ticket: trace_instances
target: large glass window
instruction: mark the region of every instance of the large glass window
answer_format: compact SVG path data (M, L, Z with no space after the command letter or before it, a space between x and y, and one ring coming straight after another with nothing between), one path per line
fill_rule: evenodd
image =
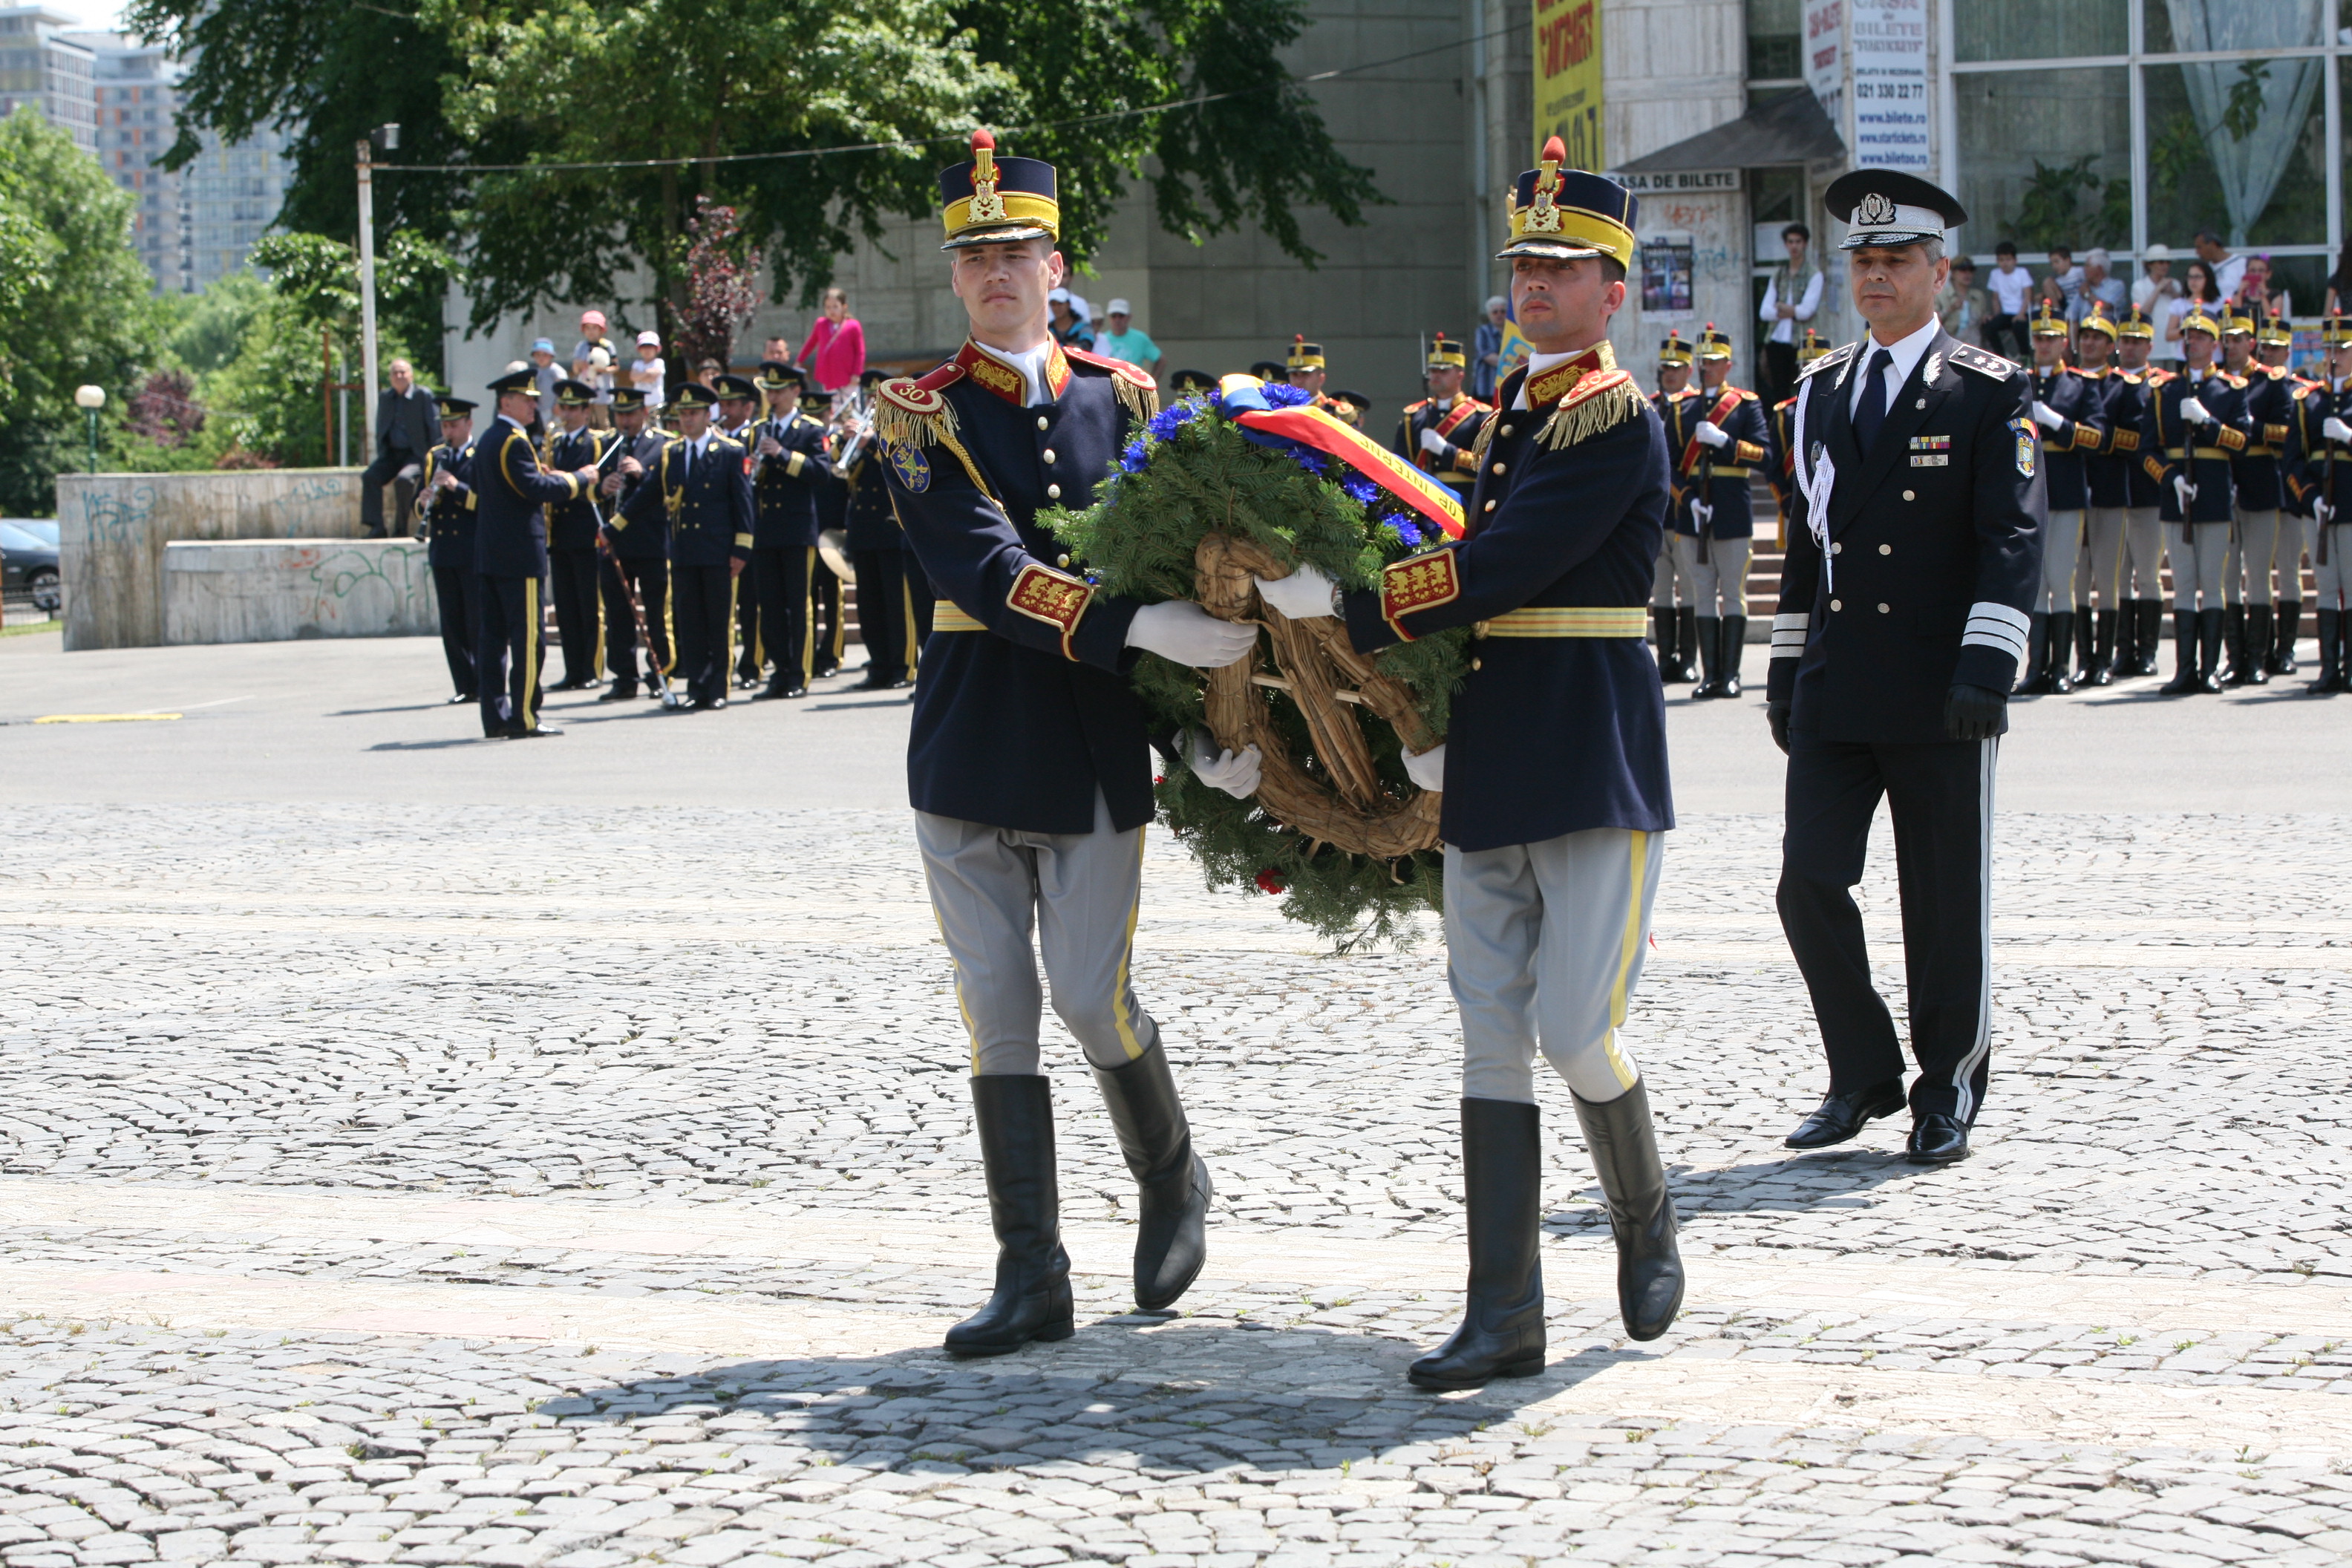
M2150 238L2178 246L2200 229L2211 228L2233 247L2326 243L2326 148L2321 87L2323 59L2242 60L2146 67Z
M2317 46L2325 42L2325 0L2146 0L2145 51L2153 54L2269 50Z
M2129 81L2126 68L2086 68L2070 70L1965 73L1953 80L1959 146L1960 200L1970 215L1961 242L1971 253L1987 253L2003 237L2032 254L2054 246L2129 247L2132 226Z
M1753 80L1783 80L1799 79L1802 74L1802 0L1746 0L1748 54L1747 79Z
M2044 0L1946 0L1954 4L1955 55L1961 61L2051 59L2125 54L2128 49L2129 0L2066 0L2061 5Z

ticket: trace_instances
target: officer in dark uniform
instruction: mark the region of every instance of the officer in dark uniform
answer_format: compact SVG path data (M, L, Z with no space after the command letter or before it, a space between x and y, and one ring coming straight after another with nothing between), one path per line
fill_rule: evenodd
M817 553L811 564L811 644L810 679L821 679L838 674L845 653L847 585L856 576L845 549L847 489L836 468L830 467L812 485L817 520ZM838 441L834 421L834 394L823 388L810 388L803 394L803 408L824 430L824 448L830 460Z
M756 574L748 566L735 595L735 639L733 659L733 683L739 689L752 690L760 685L763 669L772 658L780 671L786 663L774 646L776 628L763 626L761 616L761 605L755 592ZM724 373L713 377L710 384L719 399L712 423L712 434L735 441L748 452L754 444L753 416L761 405L761 393L752 379Z
M1665 684L1687 684L1697 680L1696 584L1672 542L1685 526L1682 513L1688 500L1678 486L1674 492L1654 568L1651 612L1662 681ZM1681 451L1699 416L1693 409L1698 394L1689 385L1695 364L1694 347L1672 330L1658 349L1657 388L1649 400L1660 417L1671 452Z
M1171 373L1170 384L1172 395L1179 397L1192 395L1205 395L1217 390L1218 379L1205 372L1193 369L1183 369Z
M2312 694L2326 695L2352 690L2352 322L2334 313L2322 324L2323 342L2328 355L2326 380L2305 393L2297 422L2300 478L2316 524L2316 542L2314 552L2319 662L2319 676L2305 688Z
M784 363L764 362L757 385L768 397L768 413L752 432L755 498L758 509L751 570L760 604L760 623L774 660L774 674L755 700L805 697L811 665L810 591L817 542L816 486L831 474L824 426L800 407L804 373Z
M1564 145L1557 136L1515 185L1509 244L1514 315L1535 352L1500 384L1463 542L1389 566L1378 589L1335 594L1329 579L1310 567L1258 588L1269 607L1296 618L1339 612L1360 653L1457 626L1474 626L1475 652L1443 746L1407 761L1416 783L1441 788L1448 976L1462 1017L1465 1054L1461 1126L1470 1251L1468 1313L1456 1333L1409 1373L1422 1387L1459 1388L1542 1371L1546 1341L1539 1252L1543 1159L1532 1069L1538 1049L1568 1084L1606 1200L1618 1254L1621 1318L1633 1339L1657 1338L1676 1317L1685 1288L1675 1219L1643 1079L1617 1032L1640 974L1671 815L1662 686L1643 644L1645 598L1670 498L1672 457L1662 425L1629 374L1615 365L1606 333L1635 252L1636 198L1603 175L1563 169Z
M551 689L558 690L587 689L598 683L603 661L597 538L603 517L598 490L592 486L576 498L550 505L548 523L550 565L559 637L564 658L564 679ZM611 442L611 433L592 427L595 389L583 382L566 377L556 384L554 428L548 433L544 462L552 470L568 472L598 468Z
M1489 411L1486 405L1461 391L1467 362L1463 344L1434 332L1425 358L1424 380L1429 395L1405 406L1393 446L1398 454L1449 486L1465 504L1476 479L1470 454Z
M647 654L644 685L667 706L676 705L667 681L675 663L675 645L669 602L668 546L666 515L657 512L646 524L622 531L606 530L600 543L604 557L601 575L606 629L606 659L613 683L599 701L628 700L638 695L637 603L642 604ZM611 413L620 451L599 487L605 516L617 516L656 462L667 437L654 428L643 389L618 386L612 394Z
M716 391L701 383L687 382L673 390L670 405L678 421L678 436L665 445L649 475L608 525L620 550L629 531L667 519L670 542L670 589L678 676L687 687L678 710L707 711L726 707L736 578L749 560L753 542L754 511L748 453L740 444L709 428Z
M1769 437L1759 397L1728 380L1733 355L1731 340L1709 322L1701 335L1698 355L1699 387L1686 405L1685 439L1675 449L1675 476L1685 505L1677 511L1673 548L1696 589L1696 629L1704 678L1693 699L1738 698L1746 626L1745 582L1753 542L1751 477L1767 463Z
M472 455L472 415L477 404L453 395L438 398L441 441L426 454L420 479L428 562L435 586L441 637L455 694L447 701L453 705L478 700L474 652L474 610L469 591L474 574L473 497L467 480Z
M912 584L900 527L889 500L886 455L872 433L870 421L851 421L844 425L842 445L834 465L848 493L843 528L854 571L860 634L868 654L867 670L854 690L893 690L910 687L920 645L916 636ZM861 380L868 389L889 378L885 372L870 369ZM932 596L927 583L920 588L926 613Z
M2273 670L2274 604L2273 580L2274 567L2282 598L2300 599L2300 531L2288 512L2280 460L2288 439L2293 401L2291 380L2254 356L2258 322L2250 315L2233 312L2224 321L2223 352L2226 370L2242 384L2249 424L2250 444L2231 460L2235 510L2235 547L2241 576L2225 570L2225 588L2242 588L2242 600L2227 617L2225 641L2231 667L2225 683L2237 686L2265 685Z
M1848 217L1849 286L1869 337L1832 351L1802 372L1795 419L1794 507L1774 626L1767 711L1776 740L1790 755L1780 913L1822 1029L1832 1079L1826 1100L1785 1142L1796 1149L1834 1145L1906 1106L1902 1051L1888 1008L1873 986L1861 916L1850 891L1863 876L1870 824L1883 795L1893 815L1904 922L1912 1047L1920 1073L1909 1090L1911 1162L1941 1165L1962 1159L1987 1086L1990 1040L1989 907L1994 762L2039 581L2046 504L2032 377L2020 366L1941 331L1933 302L1947 276L1943 232L1966 219L1960 205L1936 185L1900 172L1864 169L1839 178L1825 194L1829 211Z
M1140 1196L1133 1276L1139 1304L1156 1310L1177 1300L1203 1266L1210 1176L1194 1150L1158 1026L1138 1003L1130 981L1131 935L1140 891L1141 831L1154 811L1144 712L1126 677L1142 647L1187 666L1219 667L1247 657L1256 633L1180 600L1153 605L1108 595L1070 569L1063 545L1035 521L1053 503L1081 509L1158 400L1151 378L1129 364L1067 348L1052 336L1046 295L1062 282L1055 170L1038 160L998 157L984 130L973 136L973 159L940 174L951 286L971 317L971 334L953 358L919 379L884 382L875 401L877 435L886 442L889 490L916 558L943 595L914 699L908 767L918 838L971 1051L971 1092L1000 1260L990 1303L947 1334L951 1352L992 1355L1074 1333L1068 1259L1061 1241L1049 1080L1040 1075L1039 950L1055 1010L1085 1051ZM1208 763L1237 795L1255 790L1254 754Z
M2074 689L2075 604L2089 592L2074 581L2090 500L2085 457L2105 446L2104 412L2095 386L2065 363L2068 323L2045 301L2031 328L2034 356L2032 418L2042 431L2046 505L2041 589L2030 616L2026 665L2016 690L2021 694L2070 694Z
M593 466L564 473L544 468L525 428L537 411L533 373L528 365L492 381L498 416L476 445L467 477L474 489L477 588L476 670L485 737L536 738L562 732L539 722L541 617L541 584L548 570L547 514L551 503L574 501L597 481Z
M2221 691L2219 669L2225 632L2224 586L2233 512L2231 460L2250 445L2242 387L2217 362L2221 324L2200 305L2182 319L2183 369L2151 388L2141 418L2139 450L2144 469L2158 487L2174 584L2175 678L2160 689L2167 696Z
M2126 483L2122 558L2116 574L2116 591L2120 612L2116 640L2116 674L2135 677L2156 675L2163 626L2162 574L2165 542L2161 513L2162 490L2141 460L2139 427L2155 389L2171 377L2171 371L2150 363L2156 326L2136 305L2117 322L2116 369L2107 381L2105 408L2109 432L2106 452L2122 466Z

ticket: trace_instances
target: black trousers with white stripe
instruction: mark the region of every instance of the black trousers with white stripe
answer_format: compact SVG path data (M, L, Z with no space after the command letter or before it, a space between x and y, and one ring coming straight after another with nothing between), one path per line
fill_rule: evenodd
M1811 994L1831 1070L1831 1092L1843 1094L1901 1077L1905 1060L1888 1007L1873 984L1862 917L1850 891L1863 877L1871 823L1883 796L1892 816L1902 913L1912 1050L1920 1072L1909 1093L1915 1115L1948 1114L1972 1124L1986 1089L1990 1058L1989 909L1993 784L1998 741L1904 744L1832 742L1793 731L1790 737L1783 864L1777 901L1784 930Z

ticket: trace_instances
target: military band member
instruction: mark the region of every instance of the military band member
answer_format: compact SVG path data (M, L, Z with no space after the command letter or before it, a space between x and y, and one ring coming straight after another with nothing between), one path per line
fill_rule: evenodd
M572 500L549 504L548 542L554 612L564 661L563 679L550 688L558 691L593 689L603 672L596 539L602 518L598 494L593 486ZM546 435L545 466L557 472L596 468L604 454L610 435L592 427L594 389L584 382L564 377L555 384L554 424Z
M817 554L811 565L811 679L839 674L846 647L845 583L855 578L854 567L845 558L845 534L847 491L836 469L829 468L813 485L817 520ZM814 386L803 394L803 409L822 426L828 459L835 449L837 436L833 421L833 393Z
M2299 493L2295 481L2301 454L2283 451L2281 458L2282 518L2277 565L2280 575L2274 640L2266 661L2266 670L2274 676L2297 674L2295 648L2299 637L2302 608L2302 560L2315 549L2308 500ZM2295 400L2318 384L2289 368L2293 344L2293 325L2285 317L2274 316L2265 320L2257 336L2255 357L2287 389L2291 426Z
M726 707L736 580L749 560L753 542L754 515L749 455L740 444L710 429L715 389L696 381L673 388L668 405L677 418L678 437L665 444L649 475L609 524L620 550L631 531L667 521L670 545L670 592L677 677L687 687L678 711L709 711Z
M971 1092L999 1258L991 1301L947 1334L951 1353L996 1354L1074 1333L1068 1258L1061 1244L1051 1094L1040 1065L1039 950L1055 1011L1084 1049L1140 1196L1133 1278L1139 1305L1164 1309L1189 1288L1203 1263L1210 1184L1170 1072L1160 1029L1137 1000L1130 980L1132 936L1140 891L1141 830L1154 812L1144 711L1126 676L1142 648L1192 667L1222 667L1247 656L1256 633L1179 600L1151 605L1107 595L1070 569L1065 549L1035 519L1052 504L1081 509L1157 400L1151 378L1129 364L1065 348L1051 334L1046 294L1064 281L1054 168L1039 160L998 157L985 130L973 135L973 159L940 174L950 286L969 314L971 333L953 358L919 379L886 381L876 398L877 433L887 444L890 493L917 560L943 595L915 694L908 764L917 836L971 1052ZM1255 754L1210 760L1194 751L1204 777L1244 796L1256 788Z
M641 603L647 647L644 687L667 706L676 705L667 681L675 666L675 638L670 609L667 516L658 512L646 523L626 530L605 530L599 544L604 558L600 576L604 607L606 663L613 681L599 701L629 700L639 693L637 603ZM599 487L606 517L618 515L654 466L667 438L653 426L644 389L618 386L612 392L611 418L621 449Z
M1423 787L1441 787L1448 972L1465 1036L1461 1128L1470 1255L1468 1310L1455 1334L1410 1371L1420 1386L1456 1389L1542 1371L1546 1342L1538 1245L1542 1217L1542 1150L1533 1068L1538 1050L1567 1083L1606 1198L1617 1254L1620 1315L1633 1338L1653 1340L1674 1322L1685 1290L1674 1214L1643 1076L1618 1032L1641 971L1671 815L1662 688L1643 642L1644 602L1670 498L1671 454L1662 424L1610 351L1606 323L1624 300L1637 199L1604 176L1564 169L1559 137L1516 183L1507 247L1515 317L1535 353L1501 384L1463 542L1390 566L1379 589L1335 595L1330 579L1308 567L1258 587L1269 606L1295 618L1338 613L1362 653L1457 626L1481 628L1444 744L1407 763Z
M2278 574L2281 598L2300 595L2300 538L2286 511L2281 459L2289 438L2293 401L2291 381L2255 358L2256 321L2249 315L2235 312L2224 320L2223 350L2225 368L2241 384L2249 424L2249 444L2231 460L2235 513L2232 566L2225 568L2225 589L2242 587L2242 601L2230 608L2224 627L2230 666L2225 685L2267 685L2274 662L2273 568Z
M1450 487L1465 504L1475 479L1470 455L1489 409L1462 391L1467 363L1463 344L1434 332L1425 357L1424 380L1428 396L1405 406L1393 446L1398 454Z
M752 432L755 496L759 511L750 569L760 605L758 620L774 661L774 674L755 700L805 698L813 661L810 598L818 531L815 486L832 473L823 424L800 407L805 380L802 370L777 361L761 364L758 386L768 396L767 415Z
M1769 437L1759 395L1731 384L1732 342L1710 322L1701 335L1698 353L1699 388L1686 405L1686 438L1674 450L1675 478L1685 503L1677 513L1673 544L1679 566L1696 585L1696 630L1704 677L1693 699L1738 698L1746 626L1745 582L1753 542L1751 476L1766 463Z
M475 609L469 590L474 580L473 496L467 481L471 464L473 401L453 396L438 398L441 441L425 457L420 480L428 562L435 587L440 634L455 694L446 700L453 705L478 700L474 653Z
M2323 342L2327 353L2326 380L2302 397L2298 428L2310 432L2308 441L2300 442L2300 475L2317 526L2315 551L2319 673L2305 689L2323 695L2352 690L2352 321L2333 314L2322 324Z
M845 419L835 466L848 489L844 531L855 574L860 635L869 656L866 673L854 690L896 690L911 686L920 650L914 597L920 574L906 554L902 531L891 505L886 472L887 459L867 420ZM864 383L868 391L887 377L887 373L869 369ZM920 584L922 607L928 616L933 597L928 584Z
M2075 605L2089 591L2074 584L2085 531L2089 496L2086 455L2098 452L2105 444L2104 413L2095 385L2066 364L2068 324L2046 300L2031 326L2033 356L2032 418L2041 427L2047 519L2043 531L2041 587L2031 614L2025 660L2016 689L2021 695L2067 694L2074 690Z
M563 473L544 468L526 428L537 411L535 374L529 365L499 376L488 384L496 398L497 417L476 446L467 478L474 488L478 607L475 641L477 682L486 738L539 738L562 732L540 722L541 584L549 569L547 515L551 503L574 501L597 480L593 466Z
M1218 384L1217 379L1205 372L1195 369L1181 369L1171 374L1170 384L1171 395L1178 397L1193 395L1204 395L1216 391Z
M2120 635L2123 659L2128 662L2137 620L2122 612L2130 476L2136 442L2123 447L2117 437L2130 431L2115 424L2114 383L2125 373L2111 367L2118 331L2104 302L2094 302L2076 328L2079 360L2075 373L2086 383L2096 405L2091 419L2102 435L2098 446L2082 452L2086 495L2087 573L2079 576L2075 587L2078 616L2084 601L2094 592L2097 595L2089 653L2084 663L2083 683L2107 686L2116 678ZM2045 436L2045 448L2054 453L2055 442ZM2129 428L2136 429L2136 413Z
M1686 563L1673 544L1683 525L1682 510L1688 503L1678 488L1675 490L1654 572L1651 613L1662 682L1685 685L1697 679L1696 585ZM1657 374L1658 390L1649 399L1661 418L1670 451L1679 452L1689 438L1689 430L1700 418L1695 408L1697 394L1688 384L1694 370L1694 348L1672 330L1660 345Z
M2122 557L2117 570L2116 593L2121 611L2117 634L2116 674L2142 678L2158 673L2158 652L2162 641L2164 605L2161 577L2166 537L2161 519L2162 488L2142 462L2140 426L2154 393L2174 373L2151 363L2156 326L2137 304L2117 322L2117 368L2107 383L2108 453L2122 463L2126 480Z
M739 689L752 690L760 687L761 674L772 658L781 672L788 662L778 653L779 628L761 624L762 603L756 593L756 565L747 568L735 594L735 631L733 683ZM709 380L719 400L712 422L713 432L751 450L754 442L752 425L755 410L761 406L761 393L751 379L722 372Z
M2142 417L2139 446L2143 468L2158 486L2174 583L2175 678L2160 689L2168 696L2220 691L2219 668L2225 630L2223 582L2232 516L2231 460L2250 444L2242 391L2216 362L2221 324L2200 306L2182 318L2183 368L2150 391Z
M1869 335L1817 361L1801 377L1794 508L1773 636L1767 717L1790 760L1780 915L1813 1004L1830 1068L1829 1095L1785 1142L1813 1149L1849 1141L1870 1121L1910 1107L1909 1161L1940 1165L1964 1159L1988 1081L1991 1038L1989 913L1994 761L2039 585L2045 500L2032 377L2021 367L1940 330L1934 301L1948 275L1944 232L1966 220L1960 205L1936 185L1900 172L1866 169L1843 175L1824 195L1830 212L1847 218L1848 286ZM1894 819L1916 1079L1906 1096L1902 1050L1887 1005L1874 987L1861 915L1850 891L1863 875L1870 826L1883 795Z

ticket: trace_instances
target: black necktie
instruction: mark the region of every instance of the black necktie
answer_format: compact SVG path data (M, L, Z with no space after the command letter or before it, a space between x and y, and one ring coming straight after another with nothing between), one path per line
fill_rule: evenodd
M1871 357L1853 417L1853 427L1858 447L1864 456L1867 457L1885 420L1887 399L1882 389L1881 376L1892 364L1892 351L1882 347Z

